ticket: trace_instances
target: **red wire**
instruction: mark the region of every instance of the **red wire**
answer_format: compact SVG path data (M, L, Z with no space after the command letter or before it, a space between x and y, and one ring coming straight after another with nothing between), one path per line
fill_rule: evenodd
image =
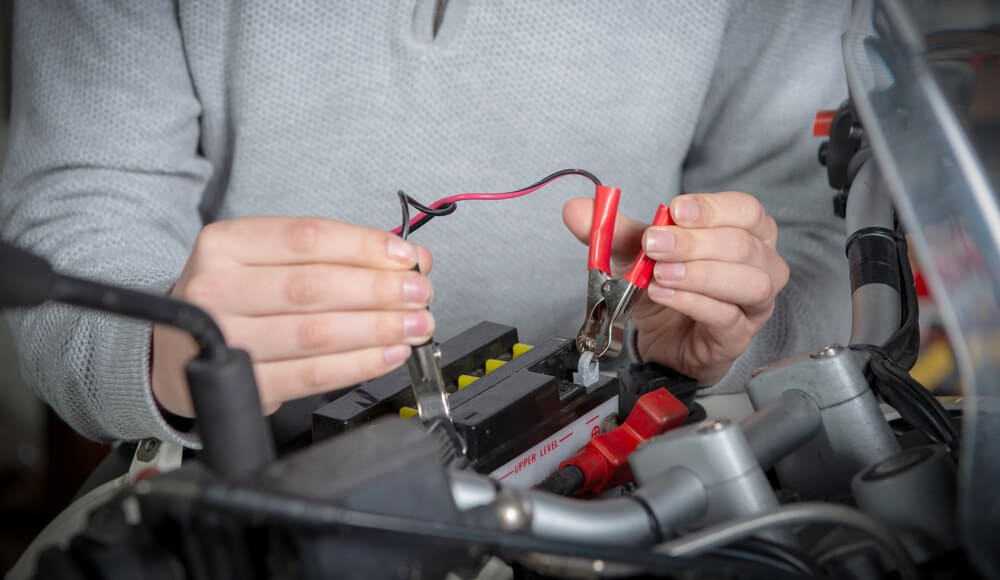
M575 175L571 173L565 173L529 187L509 192L499 193L491 193L475 192L461 193L442 198L432 203L428 206L432 209L437 209L448 204L461 201L480 200L502 200L516 198L529 194L542 188L560 178L569 175ZM411 227L415 226L426 214L423 212L418 212L410 219L409 223ZM398 235L402 231L402 226L398 226L391 231Z

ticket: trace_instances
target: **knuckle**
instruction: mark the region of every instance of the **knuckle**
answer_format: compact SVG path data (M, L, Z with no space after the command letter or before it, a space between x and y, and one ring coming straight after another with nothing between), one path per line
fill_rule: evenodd
M758 275L752 276L747 281L747 288L748 296L752 304L761 304L769 301L772 297L772 291L773 289L770 277L762 272Z
M225 241L229 235L230 225L225 221L219 221L206 225L199 233L196 240L194 251L199 254L215 254L220 252L225 245Z
M302 363L300 370L299 368L298 376L301 386L310 392L313 392L322 389L325 385L325 375L321 364L315 360L311 360Z
M756 240L747 232L740 229L738 234L735 238L732 247L732 252L737 260L744 263L748 262L754 257L756 250Z
M400 304L407 301L405 297L404 286L404 277L409 276L417 276L408 272L401 273L385 270L372 271L368 281L368 295L372 297L375 301L377 306L382 307L395 304Z
M375 338L378 344L394 344L403 336L403 315L397 314L391 315L381 315L375 317L373 324Z
M200 273L194 275L186 281L185 285L181 293L184 298L189 301L199 305L206 306L215 304L219 302L224 294L224 290L222 282L215 277L204 273Z
M321 279L311 271L302 270L289 275L286 286L286 296L290 303L297 305L311 305L318 301L322 291Z
M779 230L778 225L775 219L771 216L767 214L765 228L770 240L774 243L777 241Z
M315 350L323 347L329 342L330 338L329 327L324 320L318 317L310 317L300 323L297 340L299 347L305 350Z
M696 245L692 239L693 234L689 231L679 227L670 226L668 230L674 236L674 247L669 253L672 257L681 256L688 256L692 254L691 250Z
M717 313L718 321L718 325L721 327L731 327L739 323L743 316L741 309L735 305L731 304L727 304L723 307L718 309Z
M755 224L762 223L768 216L768 215L762 203L756 198L748 194L744 194L743 212L746 219L749 223Z
M309 254L318 246L320 237L320 223L314 219L303 219L294 220L288 228L287 235L289 247L292 251L300 255Z
M788 284L790 277L790 268L785 260L779 257L777 262L776 287L776 291L780 291Z

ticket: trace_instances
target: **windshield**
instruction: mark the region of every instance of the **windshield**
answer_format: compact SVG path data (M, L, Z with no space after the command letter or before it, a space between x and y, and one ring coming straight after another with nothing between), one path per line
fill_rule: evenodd
M1000 5L986 0L936 1L862 0L855 2L853 24L844 37L844 60L852 97L918 259L942 313L963 382L963 430L959 507L961 532L976 565L989 576L1000 576L1000 551L995 548L1000 533L1000 347L1000 209L996 200L1000 175Z

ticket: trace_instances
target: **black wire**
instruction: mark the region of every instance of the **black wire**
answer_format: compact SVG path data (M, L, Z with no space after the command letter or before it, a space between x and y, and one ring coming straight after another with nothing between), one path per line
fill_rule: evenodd
M959 448L960 437L949 413L931 393L910 376L908 370L913 366L919 347L918 305L911 267L909 261L905 237L898 232L894 232L896 251L900 277L899 286L902 297L902 324L883 345L853 344L850 349L871 353L866 373L876 393L892 407L897 410L904 421L925 434L934 442L946 444L953 452Z
M458 208L455 202L446 204L438 208L432 208L423 204L401 190L397 192L402 206L402 225L400 229L400 235L403 239L407 239L408 235L419 229L433 218L451 214ZM553 180L566 175L578 175L586 178L599 187L601 182L594 174L582 169L571 168L558 171L547 176L527 186L506 192L497 193L494 195L506 195L541 186ZM414 208L425 215L411 226L409 222L409 206Z
M817 560L802 550L773 541L758 537L751 537L735 543L731 547L753 552L771 557L788 565L796 572L810 576L821 576L821 566Z
M564 496L571 496L582 488L586 481L585 475L581 469L574 465L567 465L553 473L536 486L537 489L551 493Z
M736 560L748 561L767 566L792 574L798 574L802 573L788 563L778 558L750 550L731 547L723 547L709 551L710 554L725 558Z
M397 193L401 206L402 222L399 235L405 241L408 237L410 232L409 203L408 204L409 198L402 190L398 190Z
M431 208L419 202L400 189L397 193L400 201L402 216L402 223L400 231L400 235L404 240L408 238L408 235L423 225L433 217L448 215L454 212L457 208L457 204L453 203L446 204L438 208ZM422 218L411 227L410 220L409 207L412 207L425 214Z
M959 434L948 412L935 397L895 363L885 350L878 346L858 344L850 347L855 350L865 351L871 353L870 368L874 376L878 392L887 403L898 411L903 419L913 427L922 431L934 442L945 444L955 450L959 444Z

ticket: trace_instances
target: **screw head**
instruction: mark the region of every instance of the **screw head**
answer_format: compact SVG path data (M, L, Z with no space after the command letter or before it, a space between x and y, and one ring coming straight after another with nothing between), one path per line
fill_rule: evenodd
M731 422L727 419L721 418L723 419L709 419L703 422L697 429L697 433L702 434L707 434L720 431L726 428Z
M811 357L815 359L830 358L837 356L843 349L841 346L835 344L829 345L818 351L812 354Z
M507 531L517 531L526 528L530 523L530 515L527 510L520 497L513 493L504 491L500 493L494 503L494 510L501 528Z

